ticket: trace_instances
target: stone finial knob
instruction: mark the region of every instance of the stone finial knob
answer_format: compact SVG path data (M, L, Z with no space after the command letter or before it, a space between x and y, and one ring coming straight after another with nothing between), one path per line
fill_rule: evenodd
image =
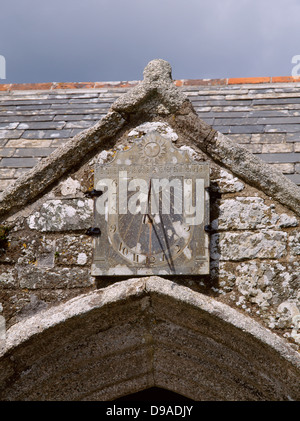
M151 61L150 61L146 67L145 68L143 74L145 80L152 81L156 81L160 79L171 82L172 80L172 69L170 64L166 61L162 59L156 59Z
M137 113L139 107L150 114L156 113L159 115L164 115L169 114L180 108L187 99L184 93L175 86L172 79L172 69L170 64L166 61L162 59L155 59L148 63L143 72L144 80L116 100L112 106L112 110L121 113Z

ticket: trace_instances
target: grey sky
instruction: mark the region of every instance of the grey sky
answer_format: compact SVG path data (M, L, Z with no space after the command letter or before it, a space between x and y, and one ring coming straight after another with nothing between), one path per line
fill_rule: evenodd
M6 78L1 83L84 81L112 81L141 79L143 68L153 58L164 58L172 64L174 79L262 76L290 76L293 67L292 56L300 54L300 0L73 0L0 0L0 54L6 58Z

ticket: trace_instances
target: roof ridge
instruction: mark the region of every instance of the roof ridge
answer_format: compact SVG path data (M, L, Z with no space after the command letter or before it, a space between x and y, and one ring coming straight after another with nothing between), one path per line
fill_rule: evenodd
M136 86L141 81L134 80L132 81L120 81L76 82L53 82L31 83L18 83L0 84L0 92L7 92L23 90L41 90L76 89L90 89L113 88L130 88ZM250 77L228 78L222 78L212 79L208 78L196 79L176 79L172 82L178 87L187 86L219 86L230 85L272 83L295 83L300 82L300 76L268 76L266 77Z

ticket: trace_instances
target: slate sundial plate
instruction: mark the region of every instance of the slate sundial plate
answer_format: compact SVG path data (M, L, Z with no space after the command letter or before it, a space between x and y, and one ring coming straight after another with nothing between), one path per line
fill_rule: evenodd
M95 200L95 226L100 228L102 234L94 239L94 252L92 270L92 275L97 276L124 275L144 275L205 274L209 273L209 238L203 227L209 223L209 197L205 188L209 186L209 165L205 162L192 161L187 151L176 148L170 140L163 137L155 130L141 137L130 149L117 152L113 160L106 164L97 164L95 168L95 189L103 191L102 195Z

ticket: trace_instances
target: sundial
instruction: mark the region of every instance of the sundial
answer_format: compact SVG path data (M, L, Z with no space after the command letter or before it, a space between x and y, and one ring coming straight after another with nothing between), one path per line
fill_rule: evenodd
M126 150L117 151L111 163L95 165L95 190L103 192L95 201L95 226L100 229L100 235L94 238L94 252L92 270L92 275L97 276L124 275L188 275L205 274L209 273L208 235L203 228L209 223L209 197L206 189L209 185L209 163L192 160L186 150L175 147L171 140L162 136L159 132L153 131L144 135Z

